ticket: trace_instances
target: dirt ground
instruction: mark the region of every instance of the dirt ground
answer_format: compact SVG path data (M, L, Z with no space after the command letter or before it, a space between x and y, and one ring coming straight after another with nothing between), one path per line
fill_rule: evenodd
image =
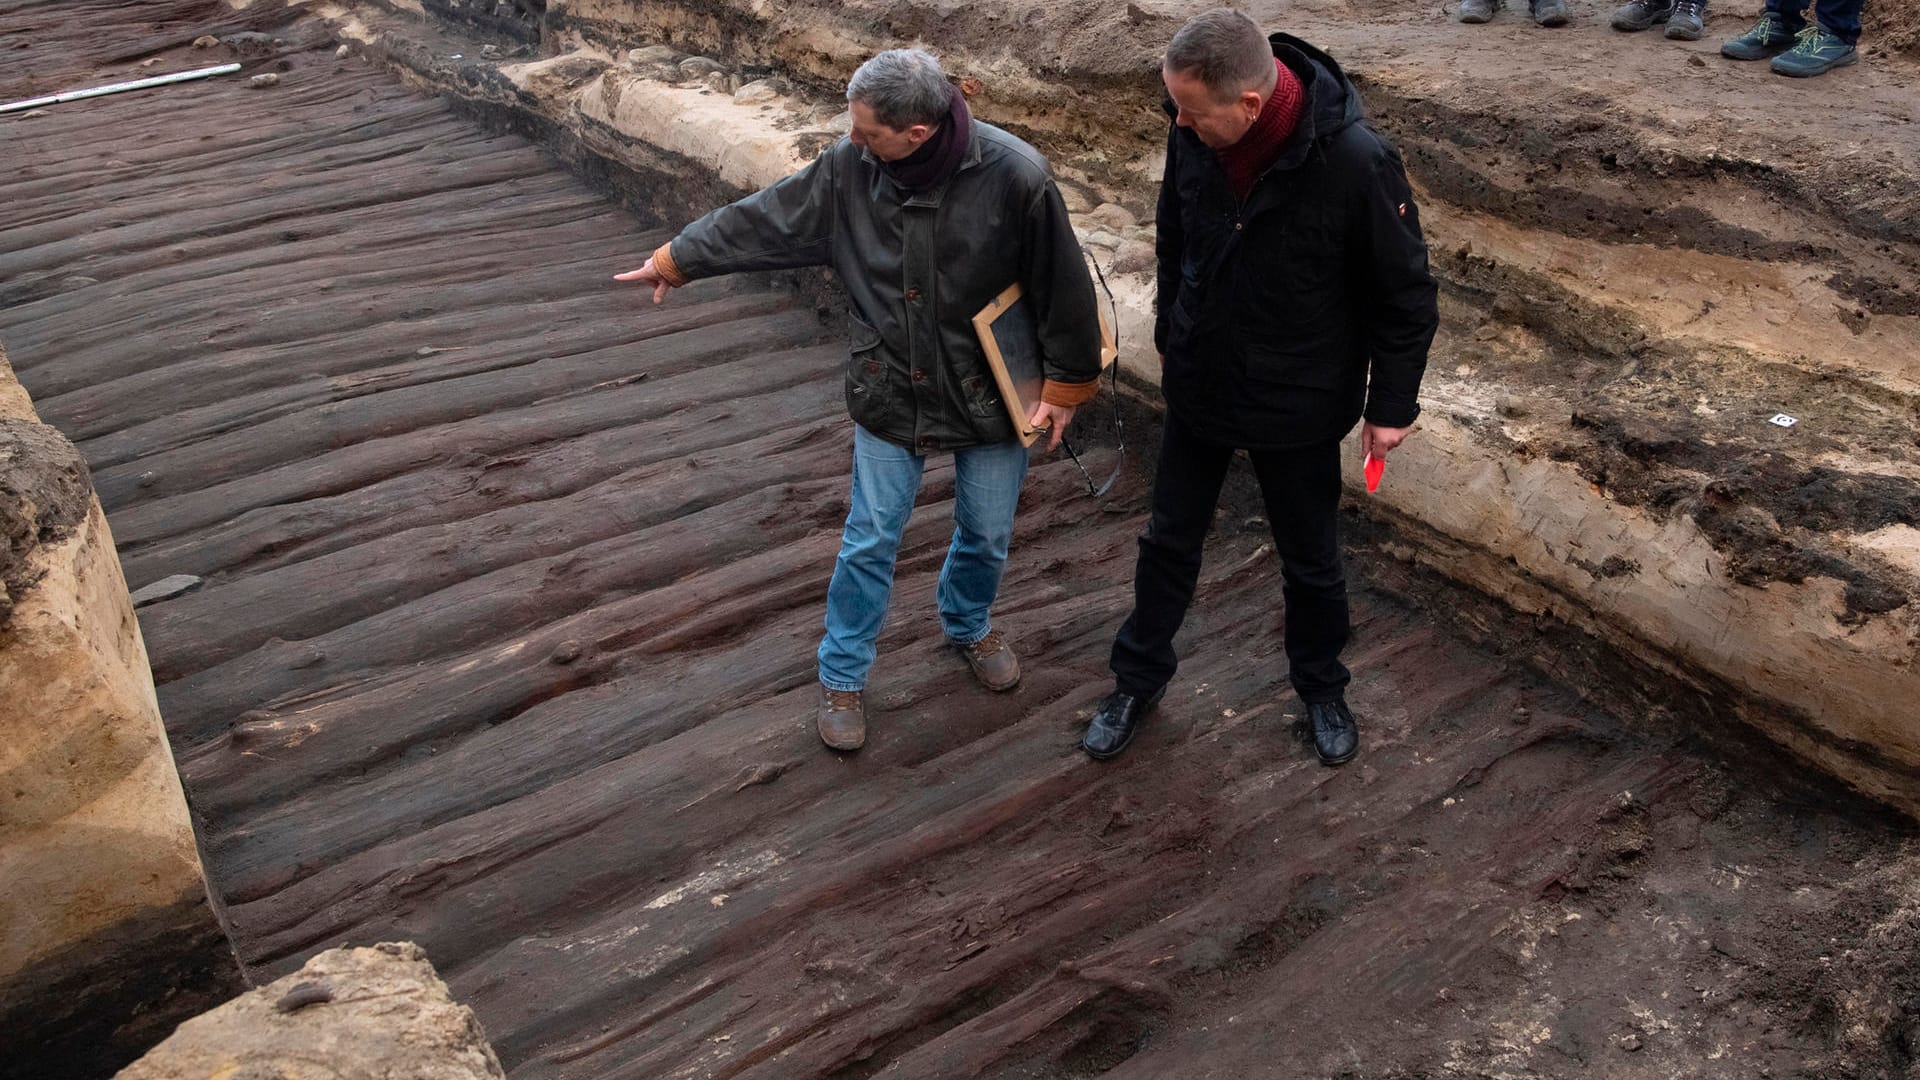
M839 329L805 295L766 281L705 282L654 312L605 281L667 232L614 206L523 138L484 130L273 11L168 3L0 4L0 43L30 39L35 66L0 69L0 93L227 57L187 44L208 26L261 35L246 63L282 75L271 91L213 82L0 122L20 166L0 175L0 337L43 414L87 454L133 586L184 571L206 586L140 611L175 749L244 962L270 976L333 944L418 940L519 1077L1349 1077L1893 1078L1920 1075L1920 850L1911 823L1786 757L1731 718L1728 688L1634 663L1554 620L1522 616L1401 561L1409 537L1356 513L1347 522L1355 594L1354 693L1367 743L1354 766L1321 769L1303 742L1277 639L1278 573L1244 475L1220 517L1178 682L1139 745L1110 767L1086 762L1073 743L1100 694L1143 512L1152 412L1129 401L1132 463L1112 499L1090 500L1070 463L1036 462L1001 610L1029 671L1017 694L986 696L943 648L927 607L948 534L952 472L935 466L902 556L898 611L876 673L874 741L856 758L833 757L810 734L811 652L844 497L848 431L838 402ZM1448 245L1448 360L1494 371L1521 413L1573 385L1585 411L1560 452L1649 501L1684 472L1670 505L1690 513L1709 474L1780 515L1847 531L1912 512L1911 484L1808 475L1818 456L1754 443L1731 417L1685 438L1644 427L1647 402L1709 397L1723 412L1754 372L1863 401L1857 441L1899 439L1906 372L1876 336L1843 379L1696 348L1682 334L1636 349L1659 308L1595 303L1565 276L1556 306L1499 304L1548 280L1482 231ZM1599 179L1605 134L1559 112L1530 127L1469 115L1381 84L1382 102L1408 127L1455 118L1422 147L1430 177L1468 161L1457 206L1575 241L1619 235L1686 185L1635 165L1620 183ZM1676 212L1688 261L1816 245L1885 290L1875 324L1899 326L1908 220L1889 217L1883 251L1836 210L1799 237ZM1508 185L1557 163L1592 212L1557 217ZM1112 462L1114 431L1096 409L1093 467ZM1863 569L1854 617L1890 602ZM1895 71L1873 84L1896 111Z
M1869 4L1864 14L1864 33L1872 35L1888 49L1920 58L1920 10L1908 5L1889 3Z

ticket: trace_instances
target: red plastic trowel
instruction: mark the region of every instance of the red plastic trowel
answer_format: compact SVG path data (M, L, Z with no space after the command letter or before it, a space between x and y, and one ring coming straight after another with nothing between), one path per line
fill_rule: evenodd
M1369 493L1377 492L1386 466L1385 458L1378 458L1368 455L1364 463L1364 472L1366 487Z

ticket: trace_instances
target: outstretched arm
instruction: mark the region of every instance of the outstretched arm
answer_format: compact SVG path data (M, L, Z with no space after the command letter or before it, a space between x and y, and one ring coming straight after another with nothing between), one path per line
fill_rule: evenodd
M654 287L653 301L656 305L662 303L675 283L671 282L661 273L656 264L656 258L650 256L645 264L638 269L615 275L615 281L635 281Z
M826 264L830 258L834 216L833 192L836 146L796 173L734 203L706 214L656 251L641 268L614 276L617 281L634 281L654 288L654 303L662 303L670 290L695 279L751 270L787 269Z

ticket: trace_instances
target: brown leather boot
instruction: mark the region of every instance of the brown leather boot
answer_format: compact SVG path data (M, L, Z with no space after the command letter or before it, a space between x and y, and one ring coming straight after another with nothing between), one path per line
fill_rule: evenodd
M978 642L969 646L955 644L955 648L963 655L980 683L990 691L1001 692L1013 689L1020 681L1020 670L1016 656L999 631L993 630Z
M817 729L820 737L827 746L836 750L851 751L860 749L864 744L866 732L862 696L860 691L836 691L822 686L817 719Z

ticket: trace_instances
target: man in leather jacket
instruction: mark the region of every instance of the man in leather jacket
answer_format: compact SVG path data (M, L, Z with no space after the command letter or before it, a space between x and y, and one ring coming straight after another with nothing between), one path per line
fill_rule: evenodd
M918 50L889 50L863 64L848 85L852 132L799 172L691 224L638 269L616 277L653 286L655 303L690 280L741 271L830 265L848 295L850 343L844 390L855 426L851 508L827 597L826 630L818 655L821 690L816 719L821 738L833 749L856 750L865 742L864 690L890 597L896 556L928 455L947 451L955 455L955 535L939 580L937 602L944 633L989 690L1010 690L1020 679L1015 653L989 620L1009 545L1027 458L970 319L1008 286L1018 282L1033 309L1047 382L1028 423L1050 430L1056 448L1077 407L1095 393L1101 341L1091 281L1046 160L1024 141L971 117L963 98L931 55Z
M1344 700L1350 674L1338 657L1350 632L1337 529L1341 440L1359 422L1361 453L1382 459L1407 436L1418 414L1417 393L1438 320L1436 292L1415 207L1397 151L1365 125L1359 95L1332 57L1286 34L1265 37L1245 15L1223 8L1196 16L1174 36L1162 67L1172 121L1157 217L1158 278L1156 343L1162 355L1162 389L1168 406L1147 531L1140 541L1133 608L1111 650L1117 689L1096 709L1082 747L1098 760L1123 751L1176 672L1173 641L1195 592L1206 532L1235 449L1247 450L1260 484L1283 572L1285 646L1292 685L1306 708L1321 761L1339 765L1358 753L1358 728Z

